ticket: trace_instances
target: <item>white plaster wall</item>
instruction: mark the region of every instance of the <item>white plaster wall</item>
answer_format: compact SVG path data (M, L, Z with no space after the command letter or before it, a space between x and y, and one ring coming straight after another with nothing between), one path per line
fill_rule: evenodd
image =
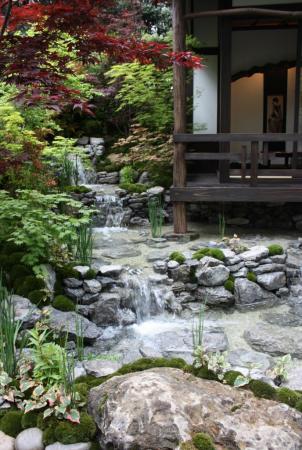
M193 80L193 115L194 133L217 133L217 127L218 81L218 60L217 56L207 56L205 61L206 68L194 71Z
M278 63L282 61L290 61L296 59L296 49L297 31L288 29L281 29L277 30L267 30L237 31L232 33L232 73L234 74L241 71L250 69L254 66L262 66L268 63Z

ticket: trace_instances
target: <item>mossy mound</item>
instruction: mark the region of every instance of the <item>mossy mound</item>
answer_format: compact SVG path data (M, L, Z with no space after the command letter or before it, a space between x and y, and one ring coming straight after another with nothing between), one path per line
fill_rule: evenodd
M146 192L146 191L150 186L145 184L137 183L123 183L119 185L121 189L123 189L131 193L141 193Z
M28 297L29 293L35 290L42 290L46 288L45 284L43 280L34 276L27 276L20 279L19 278L15 281L14 285L16 292L16 294L20 295L24 297Z
M298 411L302 413L302 397L300 397L300 398L297 402L295 406L295 407Z
M166 367L184 369L187 365L183 359L179 358L173 358L169 359L163 358L142 358L134 362L125 365L116 372L115 375L121 375L134 372L147 370L153 368L162 367Z
M234 280L231 278L229 278L225 283L224 285L225 289L232 293L233 295L235 288Z
M282 246L278 244L273 244L268 246L269 254L269 256L281 255L284 254L284 250Z
M207 366L202 366L204 367L197 368L193 367L192 370L192 374L197 377L203 379L218 381L218 377L217 374L210 370Z
M80 273L75 270L72 265L69 264L62 267L57 267L56 270L57 275L59 280L61 280L61 281L66 278L73 278L80 279Z
M196 449L201 450L215 450L215 447L211 437L208 434L204 433L197 433L197 434L193 436L192 441Z
M32 275L32 271L26 266L21 264L15 264L10 271L9 276L10 274L10 280L13 281L19 278L28 276Z
M175 251L171 253L169 257L169 260L178 262L179 264L183 264L186 260L186 258L183 253L182 253L178 251Z
M257 281L257 277L254 272L250 271L247 274L247 279L252 282L256 283Z
M271 399L275 399L276 391L276 389L268 384L260 380L253 380L249 382L248 387L253 393L256 397L260 398Z
M89 269L87 273L85 275L85 279L89 280L94 279L96 278L97 274L97 272L95 270L91 269Z
M64 191L68 193L83 194L91 192L91 189L90 189L85 186L66 186L65 188L64 186Z
M22 430L22 423L23 412L21 411L8 411L2 418L0 422L0 431L1 431L7 435L12 437L15 438Z
M55 442L59 442L65 445L71 444L75 444L79 442L90 442L94 437L96 433L96 426L93 419L86 412L82 412L80 416L80 424L75 424L70 422L57 420L48 422L48 426L44 428L43 435L43 441L46 446Z
M224 254L221 249L215 248L201 248L193 254L192 258L194 259L201 260L203 257L208 256L212 257L220 261L223 261L225 258Z
M39 413L34 411L32 411L23 415L21 421L22 428L25 429L37 427L37 425Z
M232 386L234 386L234 384L238 376L242 376L242 374L240 372L232 370L228 371L224 374L224 382L229 385Z
M63 295L58 295L60 296L56 296L53 302L53 307L58 310L66 312L73 311L75 311L76 307L76 306L71 299Z
M49 304L50 302L49 298L47 296L45 291L41 290L33 290L35 291L31 291L28 295L28 299L34 304L38 306L44 306Z
M276 396L276 400L280 402L284 403L292 407L295 407L298 402L302 397L295 391L285 387L280 387L282 388L277 389Z
M80 395L81 401L85 402L87 401L87 397L89 392L89 385L86 383L76 383L75 386L75 391Z

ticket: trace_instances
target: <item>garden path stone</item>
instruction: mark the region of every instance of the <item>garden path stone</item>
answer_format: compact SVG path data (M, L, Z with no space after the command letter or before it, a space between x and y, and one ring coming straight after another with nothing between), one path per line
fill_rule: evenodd
M67 312L59 311L55 309L50 306L42 309L49 312L49 324L50 328L55 330L60 333L68 333L69 339L75 340L77 333L77 323L81 324L83 335L84 341L87 343L93 343L96 339L100 337L101 331L95 324L86 318L81 316L75 312Z
M20 320L22 323L22 329L26 329L34 327L35 323L40 320L42 316L42 312L33 304L27 298L16 295L12 295L12 301L14 305L15 310L16 320Z
M21 432L17 437L15 441L15 450L44 450L43 439L43 435L42 431L38 428L30 428Z
M15 450L15 439L9 436L8 436L1 431L0 432L0 450Z

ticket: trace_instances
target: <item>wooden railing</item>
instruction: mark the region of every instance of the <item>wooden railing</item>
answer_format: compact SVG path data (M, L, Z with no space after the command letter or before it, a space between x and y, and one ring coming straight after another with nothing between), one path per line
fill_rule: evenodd
M299 146L302 142L302 134L273 133L257 134L245 134L222 133L218 134L174 134L174 142L177 144L218 143L223 150L219 152L197 151L185 151L183 162L178 160L177 165L181 164L185 165L187 161L217 161L220 165L220 170L224 170L223 179L229 182L234 181L249 182L251 186L256 186L259 182L263 183L273 182L302 183L302 170L298 169L298 159L302 154L299 150ZM293 148L291 152L280 152L275 150L270 152L291 160L290 168L271 169L269 168L259 168L260 158L260 144L263 144L263 156L264 166L269 160L269 144L278 142L284 143L284 150L287 143L293 143ZM249 168L247 168L247 150L246 146L235 152L225 151L225 144L240 143L250 144L250 149ZM240 163L240 169L230 169L229 164L233 162ZM184 168L174 166L174 172Z

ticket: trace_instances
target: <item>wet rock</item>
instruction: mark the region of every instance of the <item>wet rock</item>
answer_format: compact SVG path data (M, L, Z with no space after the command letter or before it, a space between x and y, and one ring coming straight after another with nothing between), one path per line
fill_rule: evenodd
M88 266L75 266L74 268L81 276L82 277L84 278L86 274L87 274L90 269L90 267Z
M81 325L83 337L86 343L92 343L99 337L101 333L97 326L86 318L81 316L75 312L67 312L59 311L55 309L50 306L43 309L44 312L48 311L49 317L49 327L54 330L65 335L68 334L69 339L75 340L79 329L79 324Z
M273 356L280 356L290 354L294 357L302 359L302 331L294 329L263 324L259 324L248 330L244 331L244 336L246 340L254 350L267 353Z
M153 270L157 273L161 274L165 274L167 271L167 263L164 261L158 260L160 261L155 261L153 265Z
M196 296L197 300L204 302L210 306L231 306L234 302L234 297L232 293L227 290L222 286L216 287L199 287L196 292Z
M215 267L213 267L206 265L196 271L196 277L200 285L207 286L216 286L223 285L229 277L230 272L228 268L221 264Z
M43 435L42 431L38 428L30 428L21 432L17 437L15 441L15 450L44 450L43 439L42 440Z
M114 278L120 276L124 269L123 270L123 266L119 265L102 265L104 266L100 266L98 271L99 271L100 274L107 277L112 277Z
M89 410L96 422L100 432L100 445L105 448L110 445L116 448L128 450L136 447L142 450L157 449L174 449L179 447L179 443L191 440L191 436L197 429L211 434L217 448L239 448L253 450L295 450L300 448L302 439L301 421L302 414L286 405L269 400L257 399L250 391L231 388L224 384L197 378L178 369L160 368L113 378L90 391L89 400ZM100 404L104 405L100 412Z
M0 432L0 450L15 450L15 439L9 436L8 436L1 431Z
M240 255L237 255L234 253L235 256L229 257L231 258L226 258L225 261L224 261L227 266L235 265L241 262L242 261L240 257Z
M154 285L161 284L166 284L168 280L168 276L167 275L153 274L148 277L149 282Z
M272 365L272 359L268 355L250 350L247 350L246 348L242 348L233 351L229 353L229 363L233 366L240 368L249 368L253 365L257 366L261 371L266 372Z
M173 270L179 267L180 264L177 261L171 260L172 261L168 261L167 266L167 267L169 270Z
M257 282L264 288L270 291L273 291L281 288L285 286L286 282L286 277L284 272L273 272L271 273L267 273L260 275L257 276Z
M182 282L174 282L171 287L172 291L177 294L178 293L182 292L186 290L186 287L184 283Z
M235 304L238 309L242 310L253 309L261 307L266 307L274 305L278 302L278 298L272 293L264 289L256 283L255 283L243 278L235 278Z
M93 293L85 293L81 299L81 304L84 305L90 305L98 301L99 297L99 293L91 294Z
M235 278L246 278L248 273L248 269L246 267L242 267L241 269L236 272L232 272L232 276Z
M118 316L119 324L123 326L127 326L132 324L136 322L136 316L134 312L130 309L126 308L120 310Z
M181 265L180 265L176 268L172 270L170 268L169 272L169 276L175 281L181 281L185 283L189 282L191 278L191 271L189 266L183 264Z
M22 329L26 329L34 327L35 323L40 320L42 316L41 311L26 298L22 297L18 295L12 295L12 302L14 306L15 312L15 319L22 322Z
M120 368L122 364L117 361L113 360L100 359L96 359L94 360L90 360L86 361L86 360L83 361L83 365L88 375L91 375L98 378L113 374L114 373Z
M119 311L121 300L120 295L113 293L103 293L98 301L94 305L94 311L92 315L92 321L99 326L118 325L120 320Z
M67 278L65 279L64 280L64 284L67 288L76 289L82 287L83 283L83 281L75 278Z
M67 288L67 286L64 290L65 294L77 303L80 303L82 298L83 297L85 293L84 289L80 288Z
M153 187L147 190L148 197L149 196L158 196L163 194L164 192L164 188L160 186L157 186Z
M91 279L93 280L84 280L83 287L85 291L86 292L92 294L96 294L102 291L102 286L100 282L95 279Z
M302 253L301 249L297 248L289 248L287 251L287 258L286 263L287 267L294 269L300 269L302 266Z
M269 264L260 265L252 271L257 275L259 275L267 273L278 272L284 272L285 268L286 267L282 264L268 263Z
M252 247L248 250L240 254L240 257L245 261L250 261L257 262L264 258L268 257L269 252L268 248L264 246L255 246L253 247Z
M97 276L97 278L96 278L102 285L104 289L111 287L117 283L117 281L110 277L101 276Z
M245 267L247 267L249 269L253 269L259 266L259 263L254 261L245 261Z

